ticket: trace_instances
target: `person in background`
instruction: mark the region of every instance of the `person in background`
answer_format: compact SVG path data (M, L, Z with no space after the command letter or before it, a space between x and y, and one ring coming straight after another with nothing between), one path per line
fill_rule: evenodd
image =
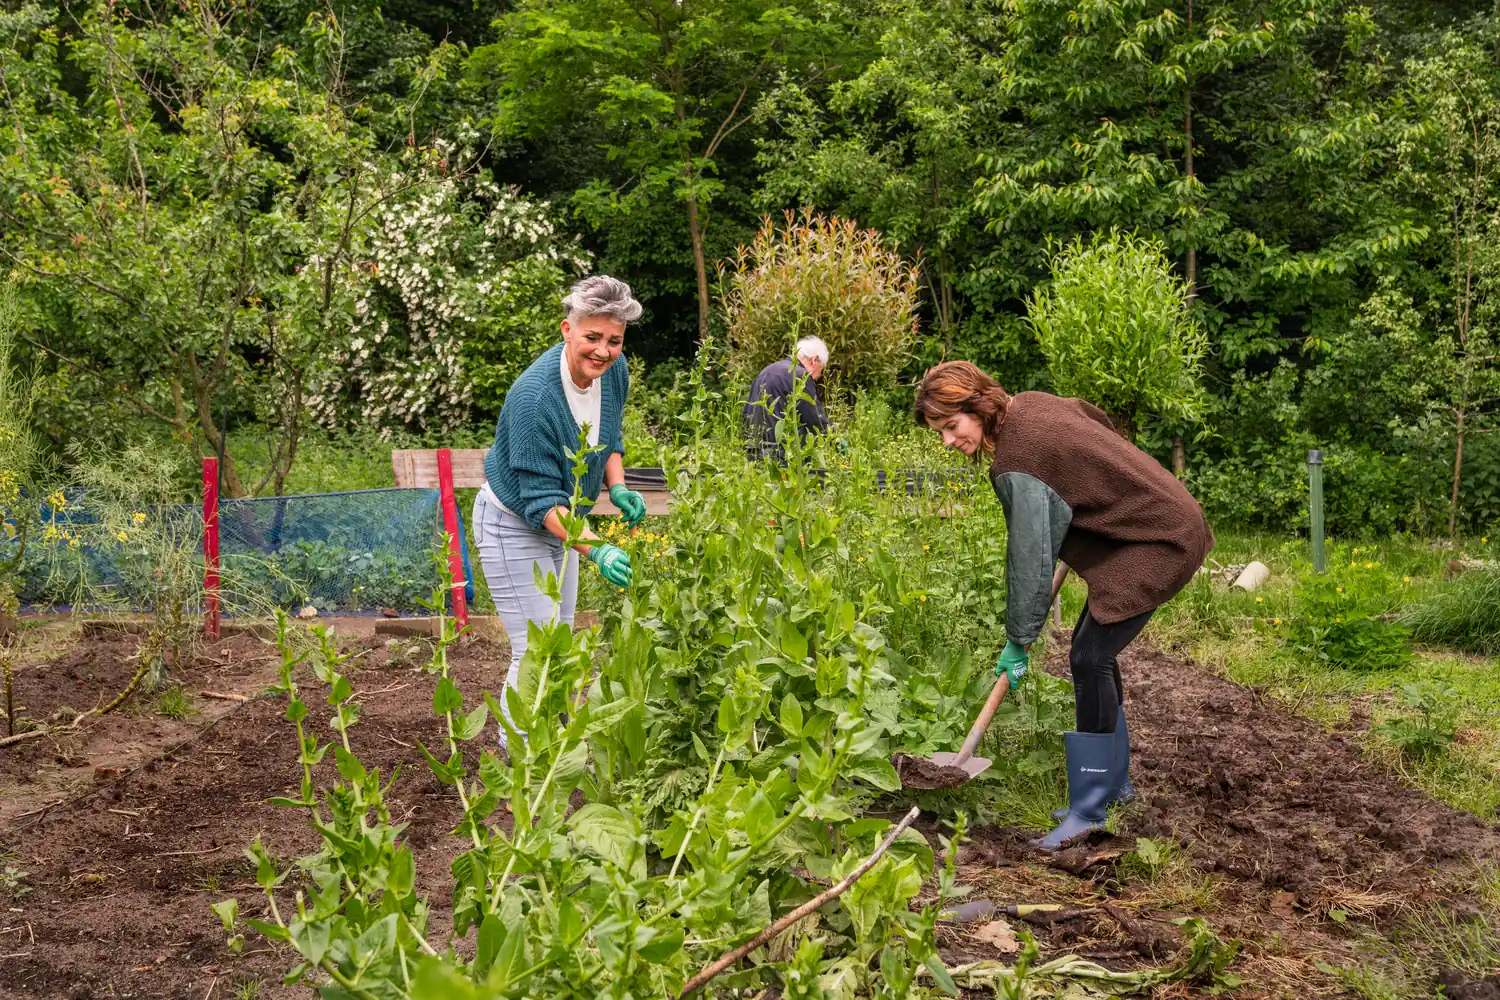
M577 449L580 430L586 428L589 446L603 446L589 454L580 492L591 504L603 486L630 526L639 522L647 510L642 495L624 486L622 424L629 387L628 367L621 355L626 326L643 312L626 282L599 274L577 282L562 301L566 316L561 323L562 342L545 351L511 384L497 422L494 441L485 458L486 483L474 502L473 521L481 566L512 651L505 686L517 687L531 622L573 622L578 584L578 556L586 556L608 582L624 588L632 581L632 571L627 553L587 529L572 551L564 552L567 531L561 519L568 512L575 483L568 451ZM562 599L558 606L537 587L533 569L538 567L562 580ZM513 722L507 697L499 700L507 723ZM501 727L501 751L506 749L506 734Z
M802 381L805 393L810 398L797 400L797 412L801 434L827 432L830 427L824 408L820 379L829 360L829 350L823 339L809 335L797 341L792 358L778 360L764 367L752 382L742 413L747 451L751 458L784 462L784 450L776 441L776 428L785 415L787 403L798 381Z
M1137 636L1155 611L1188 584L1213 546L1215 539L1199 504L1169 470L1116 433L1105 414L1087 402L1033 391L1010 397L995 380L969 362L943 362L925 373L913 407L916 421L940 434L944 445L987 464L991 483L1003 507L1007 527L1006 644L995 668L1015 685L1026 672L1030 647L1039 636L1050 607L1054 566L1059 557L1088 584L1088 596L1073 634L1069 662L1075 692L1076 731L1065 734L1069 808L1055 815L1060 824L1037 843L1048 852L1104 823L1108 805L1135 796L1128 774L1130 751L1118 654Z

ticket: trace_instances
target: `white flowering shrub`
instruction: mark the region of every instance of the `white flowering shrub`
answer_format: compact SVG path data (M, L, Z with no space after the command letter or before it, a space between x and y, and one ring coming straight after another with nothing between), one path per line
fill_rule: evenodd
M350 325L337 346L309 404L320 422L332 428L373 427L386 434L399 429L448 431L467 422L473 406L495 411L512 379L557 335L562 289L587 268L588 260L574 236L560 233L545 204L526 200L515 189L496 185L485 172L465 173L449 168L462 154L456 145L439 141L411 176L392 175L391 188L402 192L377 212L355 257L355 279L360 285Z

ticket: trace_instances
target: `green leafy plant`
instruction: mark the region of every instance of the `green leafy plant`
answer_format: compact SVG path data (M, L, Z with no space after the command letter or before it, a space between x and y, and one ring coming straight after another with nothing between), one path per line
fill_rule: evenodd
M1392 579L1384 565L1370 558L1360 561L1357 547L1347 569L1339 567L1306 580L1298 588L1294 602L1295 614L1290 618L1284 640L1304 656L1332 667L1365 671L1397 668L1412 660L1411 632L1388 612L1395 599Z
M1406 756L1415 760L1428 760L1446 753L1456 737L1462 696L1460 691L1449 682L1440 679L1402 684L1396 697L1405 712L1376 726L1375 731L1393 742Z
M800 217L789 212L780 230L767 218L751 244L738 249L732 266L722 277L722 305L728 326L731 370L746 382L767 364L789 355L798 336L819 335L830 347L830 376L842 384L867 387L889 385L908 361L916 339L919 271L872 230L861 230L853 220L830 218L806 212Z
M30 873L14 864L7 864L0 871L0 888L12 903L18 902L32 891L32 887L26 883Z
M1062 249L1052 261L1052 281L1030 297L1029 320L1047 362L1053 389L1060 394L1087 399L1104 409L1125 436L1134 437L1140 417L1154 414L1187 424L1200 420L1206 400L1200 381L1208 336L1190 312L1192 290L1174 274L1161 243L1152 240L1111 231L1085 242L1079 237Z

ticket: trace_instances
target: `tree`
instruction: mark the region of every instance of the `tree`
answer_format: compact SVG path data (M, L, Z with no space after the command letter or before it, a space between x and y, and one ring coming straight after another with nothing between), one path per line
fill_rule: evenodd
M1453 434L1453 454L1448 529L1450 536L1457 531L1466 440L1470 435L1490 431L1500 399L1500 213L1500 75L1494 70L1493 53L1473 38L1447 32L1425 54L1408 62L1406 88L1397 105L1408 111L1401 140L1398 183L1431 207L1434 224L1447 258L1447 280L1435 357L1432 402Z
M310 385L329 362L328 345L347 333L363 274L354 265L380 205L410 189L416 176L381 155L357 121L361 110L341 103L343 46L339 21L331 14L310 19L305 31L306 50L259 51L239 5L206 3L151 18L106 2L89 6L66 38L35 8L21 16L26 44L0 50L6 115L0 135L0 219L4 259L13 266L38 321L30 344L71 376L70 392L130 406L184 443L224 454L222 470L228 496L279 489L294 462ZM222 430L231 409L264 426L271 441L269 470L259 483L243 482ZM86 76L80 97L58 72L68 62Z
M692 249L700 340L709 330L711 298L705 241L714 203L726 193L718 177L718 159L729 141L750 121L760 94L776 79L826 72L825 50L836 39L838 25L824 17L824 8L801 0L646 0L526 0L496 22L501 40L474 52L470 73L498 85L495 131L503 139L542 136L559 129L604 148L612 173L576 190L574 207L597 226L612 217L636 211L667 194L681 203Z
M1007 108L999 59L991 53L1002 45L1003 20L992 4L965 1L936 4L891 0L880 5L877 16L886 27L875 58L857 77L833 83L826 98L794 82L768 93L759 111L768 128L757 157L764 171L756 198L763 207L813 206L868 225L924 258L922 272L941 356L947 357L966 318L975 315L976 336L990 336L1007 318L994 310L999 300L1024 294L1023 287L996 287L996 270L985 265L995 243L976 216L973 186L979 175L978 157L1001 141Z
M1200 382L1207 337L1190 312L1191 285L1174 275L1161 243L1111 232L1086 243L1077 238L1054 257L1052 282L1031 296L1029 318L1047 362L1054 390L1061 394L1087 399L1104 409L1124 437L1134 439L1140 417L1151 413L1190 423L1200 418L1206 401Z

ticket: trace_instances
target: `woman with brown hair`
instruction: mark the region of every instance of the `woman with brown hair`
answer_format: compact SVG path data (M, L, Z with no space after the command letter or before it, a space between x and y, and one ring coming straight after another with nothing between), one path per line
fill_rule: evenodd
M1075 690L1076 731L1065 735L1069 807L1057 816L1061 823L1037 844L1044 850L1056 850L1069 840L1103 824L1108 804L1133 798L1128 772L1130 749L1117 656L1140 632L1153 613L1191 580L1215 541L1199 505L1169 470L1116 433L1105 414L1087 402L1031 391L1011 397L994 379L967 361L941 363L927 372L916 394L915 420L942 435L943 445L989 463L989 475L1008 522L1006 644L995 669L1016 684L1026 671L1030 651L1049 613L1054 565L1059 557L1088 584L1088 598L1073 635L1069 662Z

